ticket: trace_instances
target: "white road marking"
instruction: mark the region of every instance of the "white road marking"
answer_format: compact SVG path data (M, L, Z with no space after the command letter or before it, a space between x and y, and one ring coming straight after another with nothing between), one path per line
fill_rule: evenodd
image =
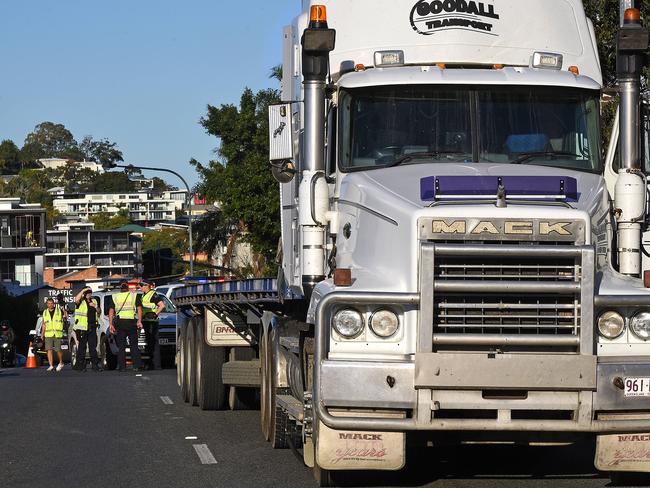
M173 403L169 396L160 396L161 401L166 405L172 405Z
M185 440L196 440L199 438L196 436L187 436L186 435Z
M138 377L142 377L142 374L137 374L134 376Z
M207 445L208 444L193 444L193 448L194 448L202 464L217 464L217 462Z

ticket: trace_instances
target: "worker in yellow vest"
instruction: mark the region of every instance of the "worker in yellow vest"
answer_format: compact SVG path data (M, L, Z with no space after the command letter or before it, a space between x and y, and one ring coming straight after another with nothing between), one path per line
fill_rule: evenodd
M152 285L142 281L141 286L142 294L143 322L147 339L147 351L150 363L149 369L162 369L161 360L159 338L159 315L165 310L165 304L162 298L152 289Z
M116 335L118 350L118 364L120 373L126 371L126 343L128 339L135 372L141 371L143 367L140 352L138 346L138 333L143 328L142 317L142 305L141 296L135 292L129 291L128 283L121 283L120 292L112 297L112 303L108 302L108 311L110 327L110 333Z
M62 341L64 330L64 325L67 321L68 316L66 311L60 307L55 306L53 298L48 298L46 304L47 308L43 311L42 318L41 336L44 342L45 348L49 364L48 372L54 371L54 352L57 352L59 362L56 368L57 373L64 368L62 346Z
M102 371L99 362L97 351L98 336L97 336L98 318L101 312L99 300L92 297L92 290L89 286L79 292L75 297L75 303L76 307L73 327L77 340L76 364L75 369L80 372L86 372L86 352L88 347L92 365L92 370L96 372Z

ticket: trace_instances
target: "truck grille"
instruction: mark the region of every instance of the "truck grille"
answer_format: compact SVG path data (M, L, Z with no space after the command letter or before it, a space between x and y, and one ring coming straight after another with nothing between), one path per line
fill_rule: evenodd
M481 253L482 245L465 246L457 244L435 244L433 252L433 337L435 350L489 350L578 352L580 343L581 309L581 284L583 276L580 254L565 246L560 253L545 255L543 246L508 244L499 252L500 245L485 245L484 249L493 251ZM462 252L467 247L467 253Z

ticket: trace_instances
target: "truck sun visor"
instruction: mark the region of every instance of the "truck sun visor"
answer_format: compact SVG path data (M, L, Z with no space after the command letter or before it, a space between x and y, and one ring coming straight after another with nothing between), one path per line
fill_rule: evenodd
M506 194L508 198L539 200L539 199L569 201L577 202L579 198L576 179L571 177L555 176L432 176L421 179L421 201L434 201L448 199L474 199L497 198L499 186L505 187Z

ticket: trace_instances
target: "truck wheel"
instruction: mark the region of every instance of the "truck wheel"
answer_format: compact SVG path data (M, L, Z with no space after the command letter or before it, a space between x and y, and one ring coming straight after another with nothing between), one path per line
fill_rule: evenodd
M202 410L222 410L226 404L226 388L223 382L222 369L226 359L226 347L210 347L204 340L205 333L203 320L196 320L195 327L195 366L196 390L198 399L198 403Z
M329 487L336 486L333 479L332 474L330 470L323 469L319 467L317 463L315 463L312 469L313 476L319 487Z
M101 352L101 357L102 367L106 370L115 370L117 366L117 357L112 353L108 339L105 335L102 336L100 348Z
M188 332L190 325L189 321L185 326L182 335L180 339L181 349L181 355L180 353L181 360L180 365L182 378L181 379L181 395L185 403L189 402L189 388L188 365L188 346L189 348L187 338Z
M648 473L626 472L610 472L609 475L611 482L611 486L629 487L636 486L647 486L650 482L650 476Z
M260 357L261 378L260 393L260 410L261 430L266 441L270 440L270 400L269 396L270 390L270 381L268 345L267 334L262 332L259 345Z
M237 386L230 386L228 393L228 402L230 410L248 410L256 408L256 389ZM252 348L246 347L231 347L229 353L229 361L250 361L255 359L255 352Z
M197 363L196 332L196 319L191 319L187 332L187 343L186 341L188 358L186 363L187 369L186 376L188 381L189 391L189 403L193 406L198 406L197 382L196 369Z

